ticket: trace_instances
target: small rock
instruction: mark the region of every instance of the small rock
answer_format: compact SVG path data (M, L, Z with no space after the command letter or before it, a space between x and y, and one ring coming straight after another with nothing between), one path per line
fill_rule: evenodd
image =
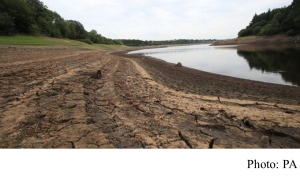
M133 104L131 104L135 107L138 107L140 104L137 102L133 102Z
M176 65L176 67L182 67L182 63L180 62L179 61Z
M129 135L128 133L129 137L135 137L135 133L129 133Z
M158 103L162 101L159 99L154 99L154 102Z
M146 112L146 111L143 106L140 105L135 108L142 112Z
M246 125L249 125L249 121L246 119L244 121L243 119L243 123Z
M254 128L249 119L245 118L243 121L244 125L248 127L249 128Z
M67 107L70 109L72 109L78 107L76 106L78 105L74 104Z
M167 109L166 112L169 116L170 115L174 113L173 112L171 109Z
M110 104L108 100L104 101L95 101L96 105L99 106L109 106Z

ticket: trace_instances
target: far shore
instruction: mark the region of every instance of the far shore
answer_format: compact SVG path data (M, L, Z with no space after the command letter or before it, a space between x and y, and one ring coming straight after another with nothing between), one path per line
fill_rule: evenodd
M277 35L273 35L275 36L253 36L238 38L231 39L218 41L212 44L213 45L215 46L220 45L229 45L248 44L259 44L263 45L270 44L277 45L288 44L298 46L300 45L300 35L296 36Z

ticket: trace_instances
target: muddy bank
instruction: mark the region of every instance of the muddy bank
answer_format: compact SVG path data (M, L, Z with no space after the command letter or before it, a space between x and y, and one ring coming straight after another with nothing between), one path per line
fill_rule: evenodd
M300 148L300 121L299 88L295 87L268 84L222 76L180 67L161 61L134 55L127 55L116 50L93 50L65 47L0 47L0 148L7 148ZM97 70L101 70L102 76L97 78L96 74Z
M220 45L229 45L248 44L259 44L263 45L270 44L279 45L281 46L282 44L295 45L299 46L300 42L300 36L292 36L280 35L277 35L273 36L253 36L238 38L233 39L225 40L218 41L212 44L213 45L215 46Z
M172 89L183 92L217 97L222 98L228 98L268 102L276 104L277 103L282 103L294 105L300 105L300 87L293 86L289 86L267 83L225 76L198 70L186 67L179 67L174 64L161 60L146 56L135 54L127 54L127 50L116 54L134 59L137 63L141 64L146 71L157 81L162 84L167 86Z

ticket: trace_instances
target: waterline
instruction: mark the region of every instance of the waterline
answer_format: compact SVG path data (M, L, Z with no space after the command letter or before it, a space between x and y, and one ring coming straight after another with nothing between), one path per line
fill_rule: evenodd
M207 44L202 44L200 45L178 46L162 48L138 50L137 51L129 52L129 54L134 54L138 53L164 60L168 62L175 63L181 62L184 66L208 72L229 76L264 82L286 85L296 85L300 86L300 83L295 79L300 75L296 73L299 68L299 63L294 60L296 56L300 57L300 52L295 50L286 55L286 50L278 51L263 50L253 51L239 50L236 45L234 46L210 46ZM292 63L296 64L288 67L284 64ZM279 58L274 63L274 55ZM292 70L293 67L297 70Z

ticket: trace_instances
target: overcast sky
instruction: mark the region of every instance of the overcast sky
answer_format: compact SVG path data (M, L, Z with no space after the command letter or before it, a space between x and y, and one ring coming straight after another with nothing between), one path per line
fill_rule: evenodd
M94 29L100 34L109 38L116 39L130 39L153 40L188 39L224 39L237 37L237 33L248 25L255 13L259 14L268 10L290 5L293 0L41 0L49 9L58 13L66 20L76 20L82 23L87 31Z

